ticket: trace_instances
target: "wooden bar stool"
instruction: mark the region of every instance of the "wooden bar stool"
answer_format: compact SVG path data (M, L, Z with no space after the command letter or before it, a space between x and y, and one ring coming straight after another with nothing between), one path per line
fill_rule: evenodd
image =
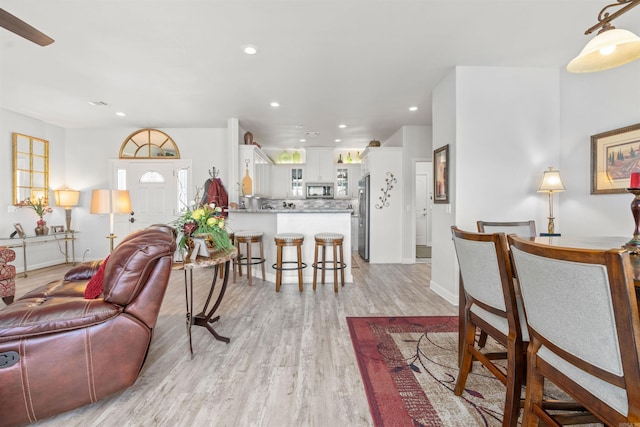
M234 264L238 266L238 270L239 276L242 276L242 267L243 265L247 266L247 274L249 285L252 286L252 265L261 264L262 274L262 280L265 281L265 263L263 243L263 233L258 231L239 231L234 234L236 248L238 249L238 255L235 260ZM260 256L256 257L252 256L252 245L255 243L259 243ZM246 251L246 255L241 254L241 245L245 243ZM234 281L235 283L235 267L233 271Z
M346 267L343 257L343 243L344 235L336 233L324 232L315 235L315 247L313 269L314 267L313 288L316 291L317 275L318 270L322 270L322 284L325 284L325 270L333 270L334 276L334 292L338 293L338 269L341 273L341 285L344 286L344 270ZM333 256L332 260L327 261L326 254L326 249L330 245L333 249ZM322 247L322 259L318 263L318 251ZM331 263L332 267L326 267L327 262Z
M302 269L307 267L307 264L302 262L302 246L304 239L304 235L299 233L281 233L275 235L274 239L276 246L277 262L271 266L276 270L276 292L280 291L283 270L298 270L298 277L299 291L303 292L303 284ZM296 247L297 251L297 259L294 261L283 261L283 248L286 246ZM296 264L296 267L284 267L285 264Z

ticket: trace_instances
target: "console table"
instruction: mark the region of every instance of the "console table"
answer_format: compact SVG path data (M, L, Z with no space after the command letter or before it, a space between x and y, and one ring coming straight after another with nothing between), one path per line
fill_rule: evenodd
M218 334L211 325L214 322L218 321L220 316L213 317L219 306L223 298L227 285L231 268L230 261L237 257L237 249L233 248L228 250L220 250L212 252L209 257L198 257L189 263L185 263L180 267L184 269L186 305L187 309L186 320L191 357L193 357L193 352L191 330L191 325L203 326L218 340L230 343L230 338L224 337ZM213 267L213 277L206 301L205 302L202 311L194 315L193 288L193 271L196 269L206 268ZM220 266L224 266L224 275L221 287L214 303L213 300Z
M75 243L77 231L67 231L69 232L54 233L42 236L27 236L20 238L0 239L0 246L11 248L22 248L24 270L23 273L23 277L27 277L28 270L27 255L27 247L33 245L41 244L54 241L60 242L64 241L64 248L65 264L69 264L69 258L74 265L75 263ZM71 247L71 255L69 252L69 243Z

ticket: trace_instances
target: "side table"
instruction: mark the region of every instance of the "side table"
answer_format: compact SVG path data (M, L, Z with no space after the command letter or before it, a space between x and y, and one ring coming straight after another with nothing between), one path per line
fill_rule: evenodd
M187 332L191 357L193 357L192 337L191 330L192 325L203 326L218 340L230 343L230 338L219 335L212 326L211 324L219 320L220 316L214 316L223 298L228 283L231 260L237 257L237 249L233 248L228 250L220 250L212 252L209 257L198 257L191 262L183 264L185 283L185 290L186 306L187 310L186 319ZM193 270L209 267L213 267L213 276L209 292L203 307L202 311L194 315L193 286ZM214 302L213 297L220 267L224 265L224 274L221 287Z

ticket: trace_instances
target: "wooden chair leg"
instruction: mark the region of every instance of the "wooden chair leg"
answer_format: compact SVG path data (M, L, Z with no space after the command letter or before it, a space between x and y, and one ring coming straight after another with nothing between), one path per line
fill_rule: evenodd
M337 266L338 268L337 261L338 263L337 250L337 246L334 242L333 247L333 273L334 279L333 277L334 285L334 292L338 294L338 273Z
M322 248L322 266L321 279L322 279L321 283L324 284L325 284L325 276L326 256L326 245L323 245Z
M303 284L302 263L302 245L298 243L297 248L297 263L298 271L299 291L302 292L303 290Z
M503 422L503 426L516 427L517 425L520 412L521 390L523 382L522 370L521 368L525 362L525 357L522 351L522 342L509 341L507 345L508 346L507 373L507 379L505 401Z
M247 251L247 257L246 255L247 263L247 274L249 286L252 286L252 265L250 264L252 259L252 244L250 241L246 243Z
M279 292L280 290L282 279L282 258L283 246L279 244L277 246L276 273L276 292Z
M345 279L344 278L344 270L343 266L344 264L344 260L343 247L340 243L339 250L341 274L341 286L345 287L344 286Z
M467 377L472 368L473 358L471 351L471 347L475 344L475 326L471 325L469 320L467 317L465 327L463 344L462 355L462 362L461 362L457 380L454 390L454 395L459 396L463 393L466 383Z
M314 269L313 276L313 289L315 292L317 283L318 263L318 244L316 243L314 252L314 256L313 271Z
M260 250L260 256L261 260L263 260L261 264L262 280L265 281L265 265L266 261L264 256L264 252L263 241L261 238L259 242Z

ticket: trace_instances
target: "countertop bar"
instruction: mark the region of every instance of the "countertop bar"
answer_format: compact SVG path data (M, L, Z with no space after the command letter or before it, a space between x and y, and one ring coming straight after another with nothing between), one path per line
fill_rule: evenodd
M345 272L345 283L353 283L353 277L351 271L351 221L353 209L317 209L285 209L229 209L228 227L229 231L251 230L262 231L266 263L266 277L269 282L275 282L275 270L271 267L276 261L276 246L274 242L274 236L278 233L299 233L304 235L303 251L303 261L309 265L302 271L305 284L305 291L310 290L313 279L313 270L312 265L314 258L315 241L313 236L317 233L328 232L344 234L343 248L346 265ZM297 283L297 271L283 271L283 284ZM285 258L292 258L294 247L287 247L285 251ZM259 277L260 273L258 267L254 266L254 277ZM328 274L327 283L332 284L333 274ZM332 294L333 286L329 284ZM295 288L297 293L297 284Z
M228 212L239 213L285 213L289 214L302 213L353 213L353 209L335 209L328 208L324 209L320 208L297 208L291 209L277 208L272 209L228 209Z

